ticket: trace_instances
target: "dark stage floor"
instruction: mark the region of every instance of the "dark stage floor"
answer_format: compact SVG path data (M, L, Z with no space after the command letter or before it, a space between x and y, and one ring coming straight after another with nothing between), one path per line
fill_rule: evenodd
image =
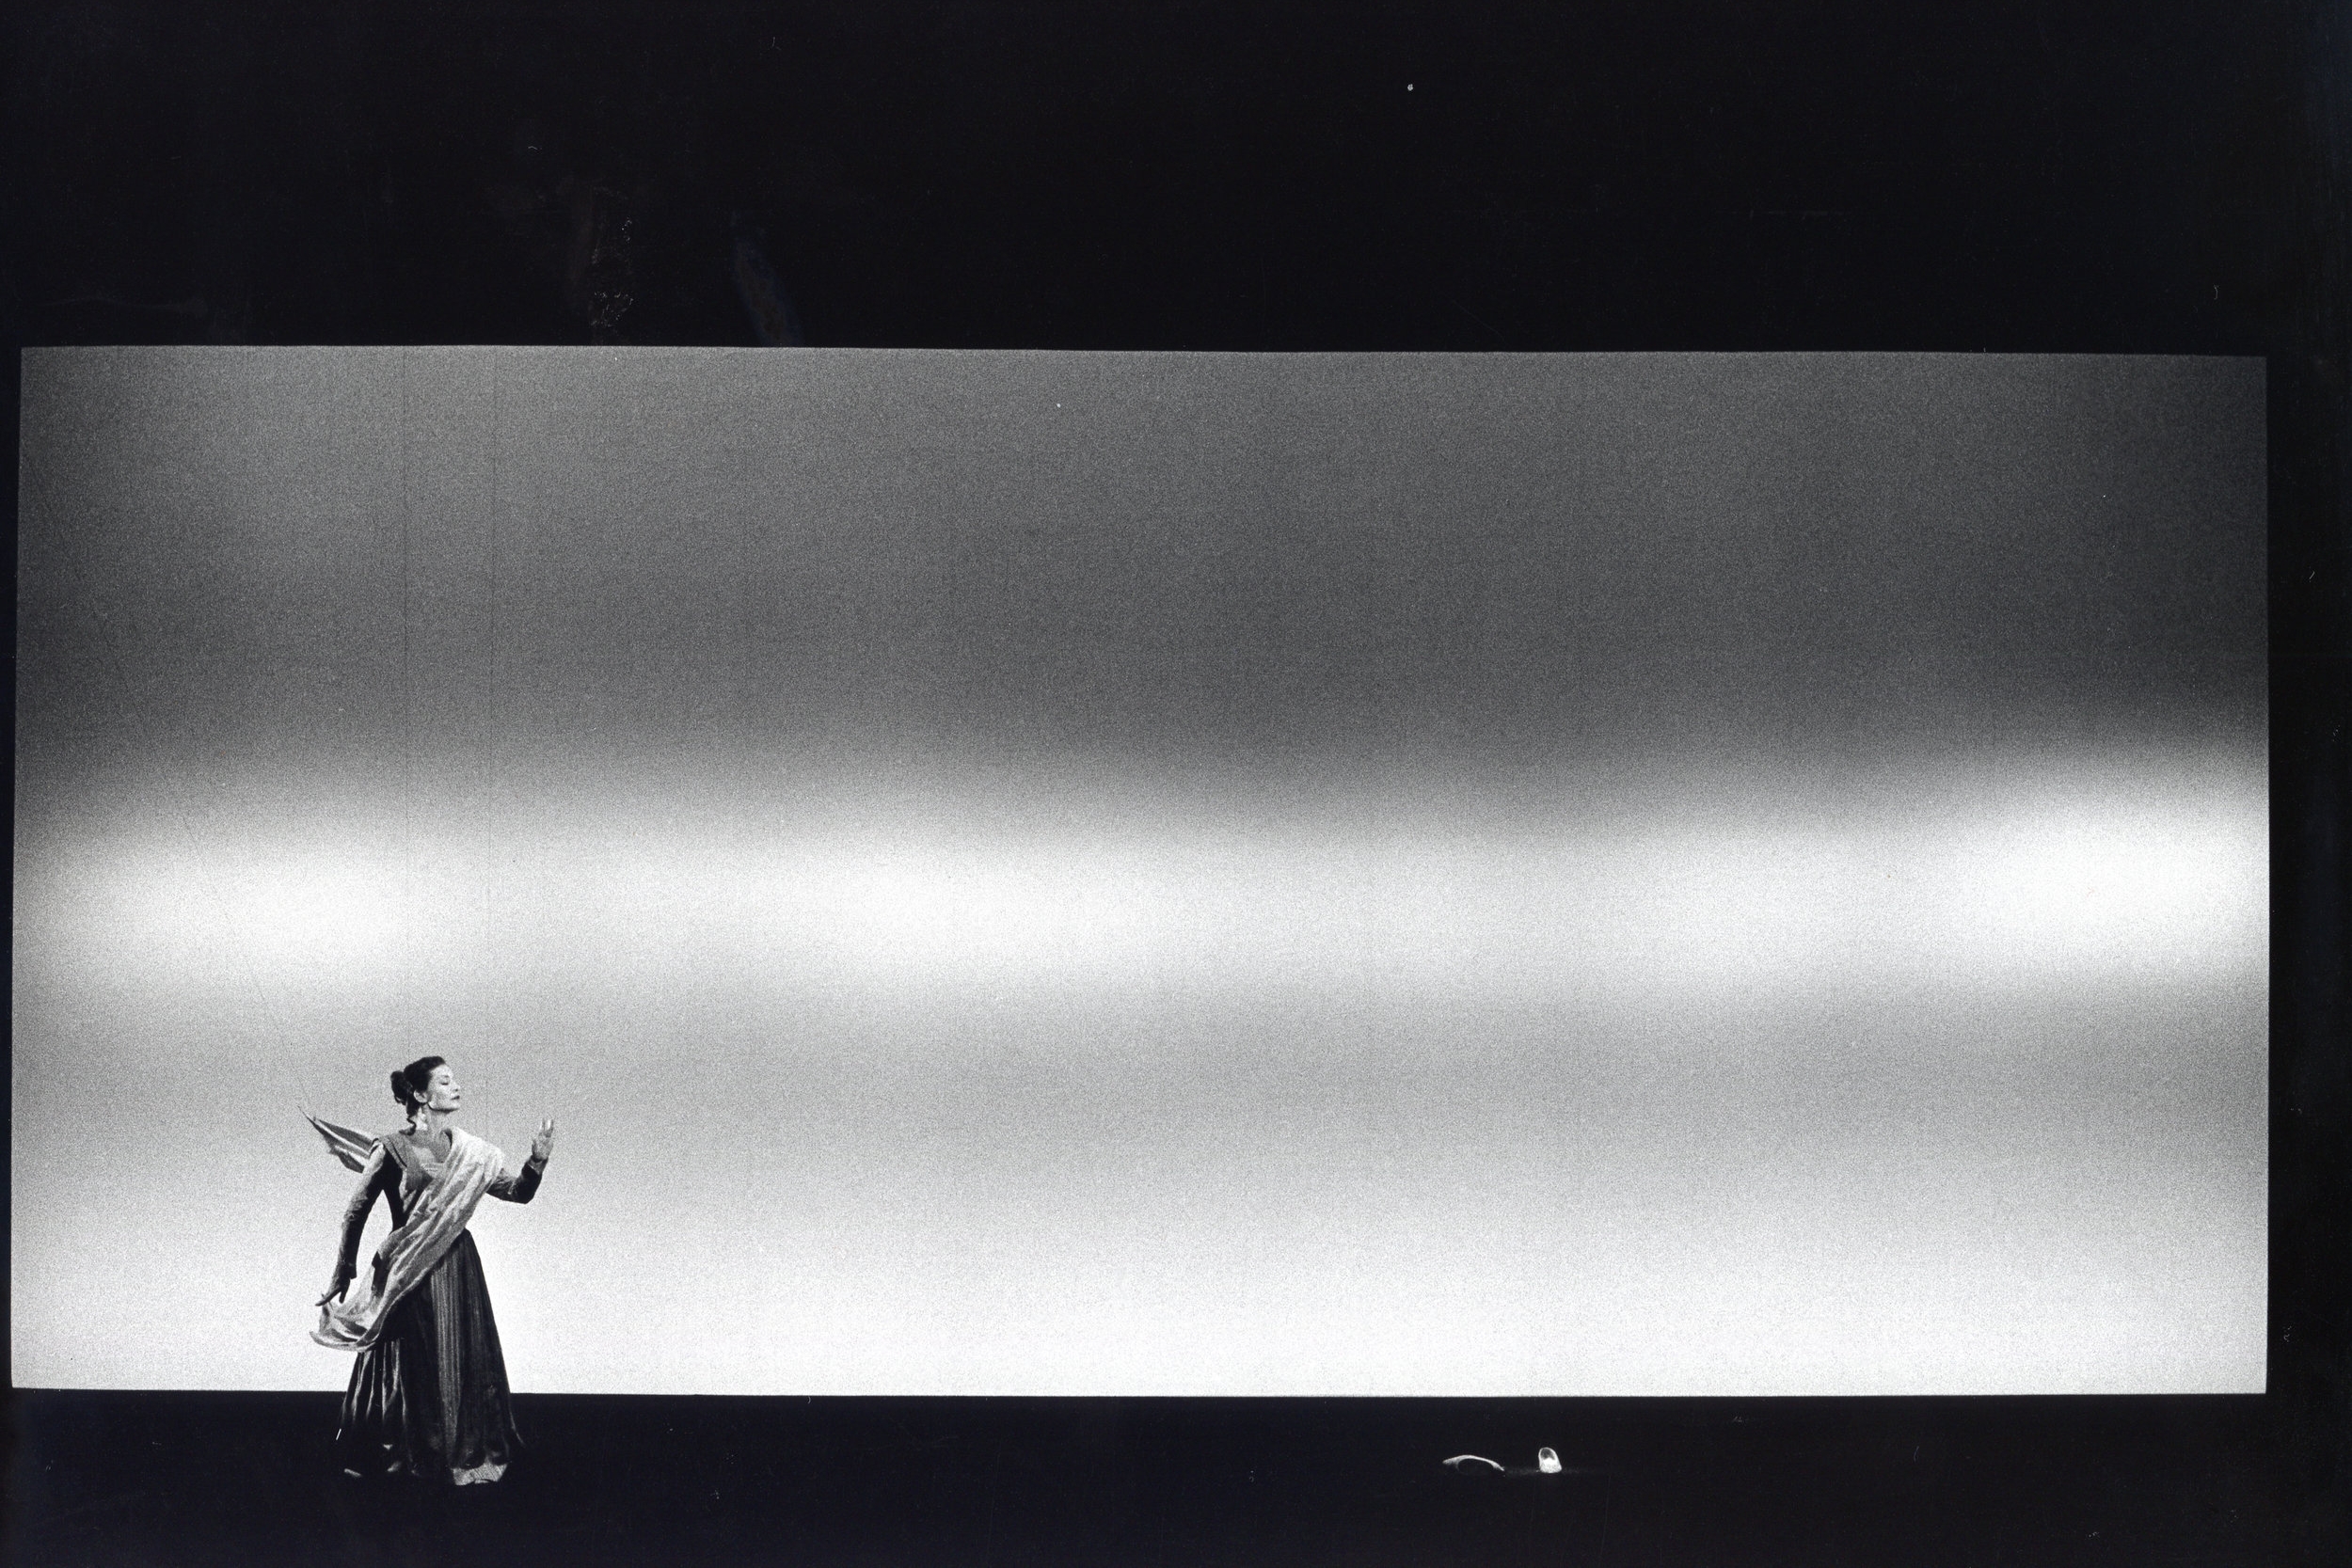
M318 1395L16 1394L6 1559L13 1564L477 1563L1207 1564L1232 1563L1592 1564L2264 1564L2328 1560L2317 1520L2296 1505L2265 1402L2252 1400L1429 1402L1371 1402L814 1401L521 1396L516 1402L528 1450L501 1485L437 1494L342 1480L327 1455L337 1402ZM1456 1474L1440 1462L1465 1450L1529 1468L1548 1444L1566 1466L1559 1475Z

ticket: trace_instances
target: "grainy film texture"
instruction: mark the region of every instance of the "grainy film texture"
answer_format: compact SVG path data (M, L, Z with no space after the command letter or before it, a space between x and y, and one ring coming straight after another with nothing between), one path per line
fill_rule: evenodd
M532 1211L475 1221L518 1389L856 1394L1777 1394L2259 1390L2264 1376L2267 939L2262 366L2249 360L1971 356L1288 356L813 351L103 350L26 355L18 701L12 1251L14 1375L23 1386L331 1388L349 1365L304 1338L348 1185L295 1111L389 1128L388 1071L428 1051L458 1067L469 1129L519 1156L548 1114L564 1140Z

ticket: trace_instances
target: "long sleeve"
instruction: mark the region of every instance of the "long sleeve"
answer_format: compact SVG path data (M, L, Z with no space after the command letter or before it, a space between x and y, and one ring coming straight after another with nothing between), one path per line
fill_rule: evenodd
M489 1196L513 1203L529 1203L535 1195L545 1169L546 1160L533 1155L524 1165L519 1173L510 1173L502 1170L487 1188Z
M360 1182L344 1212L335 1278L338 1285L352 1278L356 1273L357 1253L367 1219L378 1196L397 1176L398 1164L389 1159L380 1141L373 1146L361 1174Z

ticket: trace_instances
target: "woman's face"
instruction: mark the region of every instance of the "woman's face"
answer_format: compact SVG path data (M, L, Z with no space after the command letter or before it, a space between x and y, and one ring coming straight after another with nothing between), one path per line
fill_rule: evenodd
M454 1079L453 1070L447 1064L435 1069L431 1075L422 1109L441 1113L453 1114L458 1109L462 1093Z

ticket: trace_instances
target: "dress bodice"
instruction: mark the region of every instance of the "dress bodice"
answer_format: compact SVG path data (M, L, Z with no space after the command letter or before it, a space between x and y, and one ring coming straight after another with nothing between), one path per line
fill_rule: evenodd
M358 1248L368 1215L379 1193L384 1197L395 1227L405 1224L417 1196L438 1177L449 1151L396 1132L379 1136L373 1143L358 1186L345 1212L337 1278L354 1277ZM508 1202L528 1203L534 1197L546 1163L533 1155L517 1173L501 1170L487 1189L487 1195Z

